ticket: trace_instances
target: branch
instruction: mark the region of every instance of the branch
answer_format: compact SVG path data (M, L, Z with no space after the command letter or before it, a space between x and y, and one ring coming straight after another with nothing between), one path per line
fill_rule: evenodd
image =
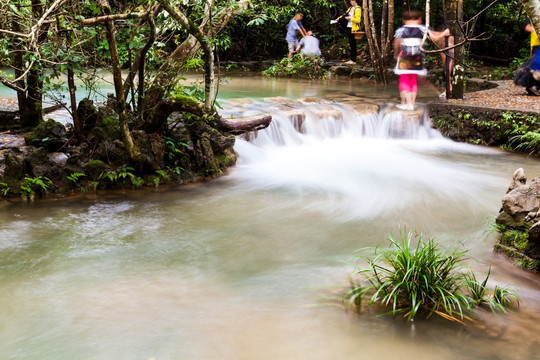
M26 90L16 85L4 78L5 77L0 76L0 83L1 83L7 87L18 92L26 93Z
M14 32L7 30L0 29L0 33L4 33L8 35L11 35L16 37L25 38L29 38L30 36L30 34L26 34Z
M488 37L484 38L480 38L480 36L484 35L486 33L484 32L472 38L468 38L467 35L464 40L454 45L443 48L439 48L436 50L425 50L422 45L420 50L424 53L428 54L439 53L447 51L458 47L463 45L468 42L475 41L484 41L488 40L492 37L491 35ZM453 59L451 56L447 55L448 56ZM438 47L436 43L434 44Z
M104 23L109 20L121 20L133 18L145 18L149 15L149 11L142 13L134 13L116 14L106 15L93 18L85 19L80 20L81 24L86 26L90 26L102 23Z

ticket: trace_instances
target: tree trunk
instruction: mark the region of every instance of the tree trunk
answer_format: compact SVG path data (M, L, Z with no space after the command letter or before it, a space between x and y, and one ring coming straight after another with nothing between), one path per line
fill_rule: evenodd
M140 153L134 144L128 125L128 118L126 108L126 103L124 95L122 77L118 51L115 37L116 35L116 27L113 19L106 19L106 32L111 58L114 84L116 96L116 110L119 116L121 130L124 144L127 152L131 160L138 161L140 157ZM107 15L111 15L111 9L108 0L99 0L104 14Z
M464 92L464 80L465 70L462 64L464 63L464 44L455 48L454 51L455 65L451 74L450 75L452 86L452 91L448 98L457 99L462 99ZM463 0L451 0L447 9L448 15L448 26L452 35L454 36L454 42L457 44L464 41L464 35L459 24L463 24Z

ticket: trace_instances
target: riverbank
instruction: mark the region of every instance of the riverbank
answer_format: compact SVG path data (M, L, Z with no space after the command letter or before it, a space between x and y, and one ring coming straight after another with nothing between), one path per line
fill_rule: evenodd
M445 136L457 141L490 146L499 146L507 150L538 151L536 143L531 143L531 139L535 138L540 128L540 98L528 95L524 88L515 86L511 80L495 81L491 82L480 80L474 80L475 87L481 88L483 84L496 84L494 88L474 92L466 93L463 99L438 100L429 104L428 109L434 125Z

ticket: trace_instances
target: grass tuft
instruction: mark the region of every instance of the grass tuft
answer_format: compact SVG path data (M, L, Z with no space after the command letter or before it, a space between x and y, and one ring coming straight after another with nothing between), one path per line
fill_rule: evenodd
M400 239L395 239L393 235L388 236L392 247L384 249L376 248L374 258L363 256L357 257L368 262L368 268L357 268L351 278L360 275L364 282L351 281L351 290L346 293L343 300L349 305L361 311L363 304L369 305L378 304L389 310L384 314L401 315L412 322L418 315L428 318L435 314L446 319L462 323L466 320L471 320L470 316L478 306L485 305L493 311L505 311L519 305L519 299L510 289L497 287L492 292L486 287L490 274L490 270L484 280L479 281L470 268L463 264L467 251L457 248L442 248L431 238L425 241L419 233L400 231Z

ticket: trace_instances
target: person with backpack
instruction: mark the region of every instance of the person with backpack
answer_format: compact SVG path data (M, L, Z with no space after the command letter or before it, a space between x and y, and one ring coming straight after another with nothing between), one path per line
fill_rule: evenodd
M399 87L401 102L397 107L403 110L413 110L418 89L417 83L418 75L426 75L427 71L424 66L424 57L421 48L425 35L436 43L442 38L450 35L449 28L441 32L432 31L422 24L422 14L418 11L408 11L403 14L403 26L397 29L394 35L394 52L397 63L394 71L400 78L399 83Z

